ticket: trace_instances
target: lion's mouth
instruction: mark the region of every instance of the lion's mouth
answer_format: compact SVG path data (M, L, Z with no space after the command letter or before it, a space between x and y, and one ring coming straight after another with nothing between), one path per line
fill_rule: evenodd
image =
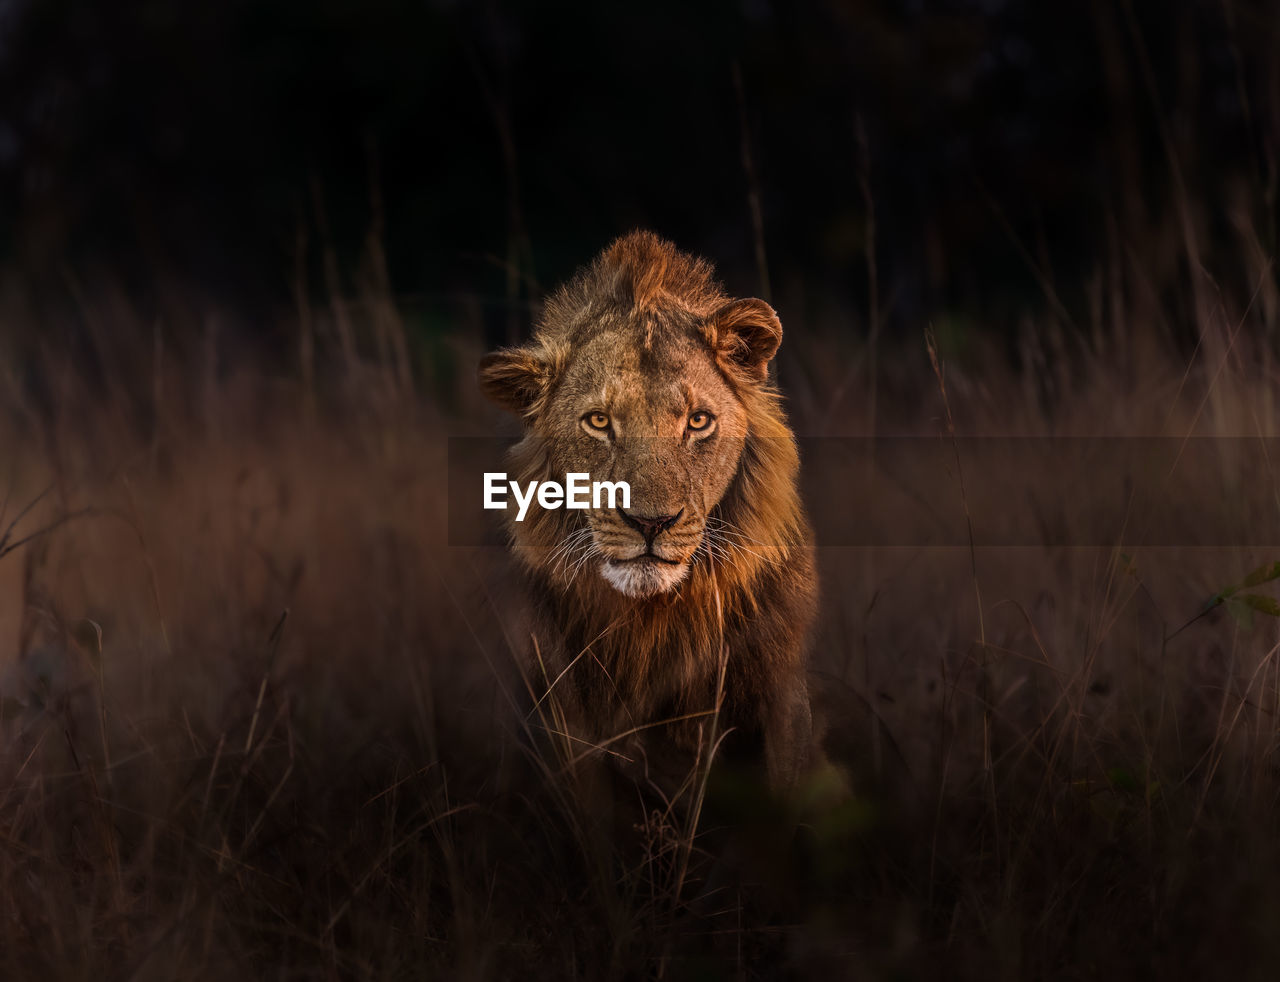
M681 560L668 559L650 551L633 557L623 559L610 557L607 561L610 565L625 565L650 562L660 563L675 566L681 565Z

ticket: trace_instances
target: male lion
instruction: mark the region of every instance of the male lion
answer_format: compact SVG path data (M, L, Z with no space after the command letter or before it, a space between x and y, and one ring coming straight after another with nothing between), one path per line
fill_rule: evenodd
M712 268L649 232L634 232L618 240L550 298L530 344L489 353L480 364L480 386L488 396L523 419L526 437L511 451L513 479L563 482L568 472L630 485L630 508L579 510L531 508L523 521L509 524L514 550L531 589L532 644L530 664L564 707L574 735L597 744L623 733L637 733L685 756L695 750L718 703L718 730L761 741L770 784L779 789L790 785L809 761L811 733L804 646L815 608L816 583L810 530L797 494L798 452L767 369L783 333L774 309L759 299L730 300L715 283Z

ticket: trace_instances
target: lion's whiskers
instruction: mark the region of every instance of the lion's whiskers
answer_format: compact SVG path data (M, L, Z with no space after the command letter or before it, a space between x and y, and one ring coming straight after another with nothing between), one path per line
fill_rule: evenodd
M715 523L714 530L719 534L733 537L738 540L769 549L778 549L776 545L762 541L747 534L738 526L716 515L710 515L708 519L708 529L714 528L711 523Z
M720 541L712 534L707 534L699 548L709 558L709 564L714 572L715 567L720 566L732 569L740 567L740 563L738 558L724 543Z
M576 551L587 541L591 539L592 531L589 526L584 526L571 532L565 537L548 558L548 564L559 571L563 572Z
M709 515L703 531L702 538L690 561L695 563L700 553L712 564L728 569L742 569L747 557L771 566L782 566L782 558L774 554L780 551L778 547L747 534L738 526L717 515ZM555 576L566 582L571 582L595 559L605 555L596 542L593 527L585 525L569 532L563 537L549 555L548 564Z
M580 546L581 552L577 555L572 564L565 573L566 580L571 581L575 578L583 567L594 557L600 553L592 535L588 536Z
M740 554L748 555L763 563L781 566L782 562L780 558L768 555L745 545L744 541L756 542L760 541L740 533L736 532L720 519L720 527L715 527L708 523L704 535L704 542L717 560L730 567L740 566ZM776 547L762 544L764 549L776 551Z

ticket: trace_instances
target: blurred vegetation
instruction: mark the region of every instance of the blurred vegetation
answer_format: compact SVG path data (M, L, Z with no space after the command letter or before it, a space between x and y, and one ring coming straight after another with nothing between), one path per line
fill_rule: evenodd
M646 5L368 0L237 0L193 7L156 0L18 0L7 5L0 37L0 254L31 291L65 291L67 270L119 278L145 310L165 313L160 280L236 307L250 326L294 305L298 269L322 293L325 249L348 271L375 235L385 249L392 289L416 312L409 326L420 335L471 310L491 343L527 329L529 305L613 235L643 224L717 260L732 289L786 299L792 326L832 320L857 337L882 328L917 343L923 322L942 319L1009 340L1022 320L1047 315L1069 332L1126 329L1096 313L1098 291L1148 292L1149 320L1180 341L1196 336L1196 261L1216 286L1248 296L1257 283L1239 254L1242 227L1265 255L1274 254L1280 111L1280 22L1273 3L1242 0L1133 0L1054 4L1000 0L748 0Z

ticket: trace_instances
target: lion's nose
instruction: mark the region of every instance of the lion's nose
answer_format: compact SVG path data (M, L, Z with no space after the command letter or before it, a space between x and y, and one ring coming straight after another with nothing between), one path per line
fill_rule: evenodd
M654 539L677 522L683 513L683 508L674 515L652 516L642 516L628 513L619 507L615 509L627 524L638 531L644 536L646 543L651 545Z

